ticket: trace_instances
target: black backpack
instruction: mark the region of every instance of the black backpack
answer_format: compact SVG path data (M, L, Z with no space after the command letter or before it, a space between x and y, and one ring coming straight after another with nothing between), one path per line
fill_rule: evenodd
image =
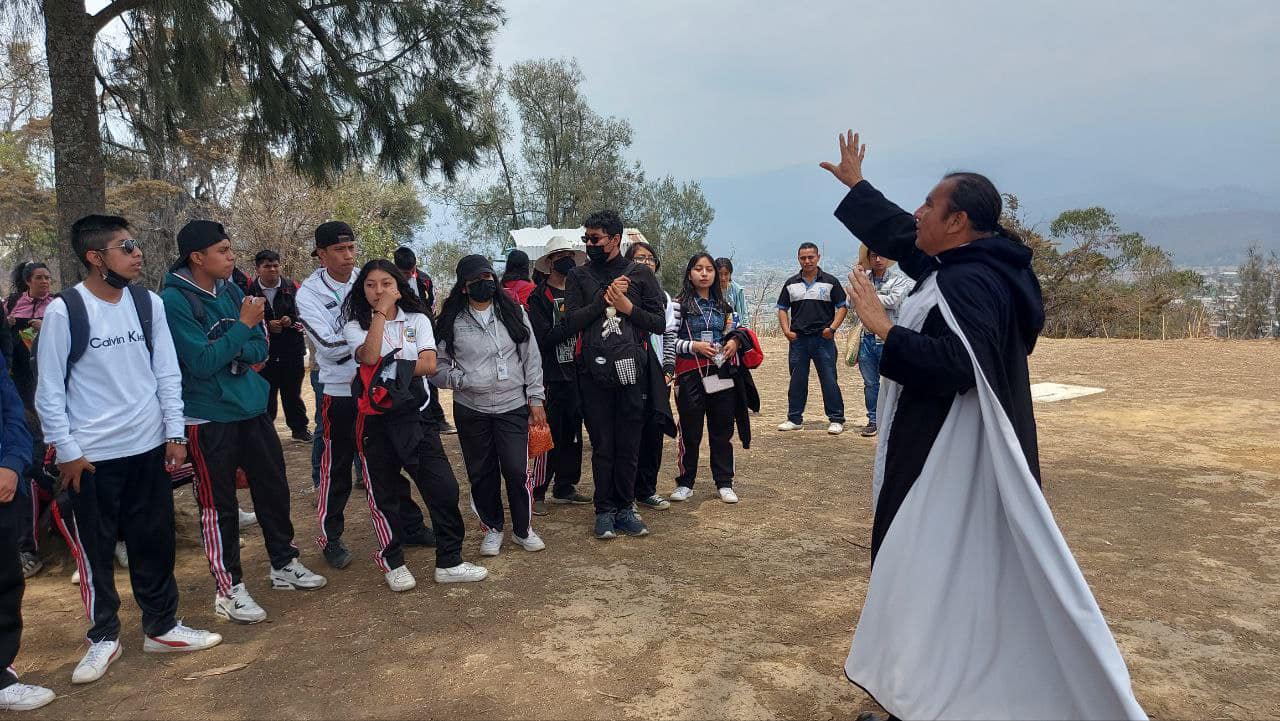
M68 383L72 367L86 352L90 338L90 332L88 314L84 299L76 288L72 287L60 292L56 297L62 298L67 309L70 335L70 344L64 376L64 385ZM154 354L153 335L152 304L149 291L144 286L132 284L125 287L132 297L149 355ZM32 348L33 367L36 367L40 337L38 334ZM38 366L35 371L38 377Z
M352 396L356 400L359 413L366 415L390 415L421 408L427 400L426 390L422 377L414 375L416 360L396 359L399 348L388 353L374 366L360 365L351 383Z
M640 368L646 363L648 350L647 335L645 341L637 341L636 332L631 326L630 318L620 313L610 318L606 315L588 326L581 335L581 352L579 360L593 382L604 388L618 388L637 385ZM586 272L599 283L601 291L608 286L608 282L599 278L589 266L584 266Z

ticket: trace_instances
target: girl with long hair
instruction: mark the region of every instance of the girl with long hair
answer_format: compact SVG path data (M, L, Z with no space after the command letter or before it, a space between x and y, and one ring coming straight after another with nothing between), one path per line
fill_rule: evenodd
M675 300L675 315L668 325L664 340L664 370L675 376L676 404L679 412L677 489L668 497L672 501L685 501L692 497L704 424L708 430L712 475L721 499L727 503L736 503L738 498L733 488L734 468L732 441L738 401L733 379L720 373L723 367L735 363L742 344L733 321L733 308L722 295L714 260L710 254L703 252L691 256L682 279L682 290Z
M541 551L546 545L531 527L533 480L528 473L528 441L530 425L546 426L541 356L530 321L522 306L500 289L491 264L481 255L471 255L459 260L455 283L442 309L438 331L440 342L440 369L433 380L436 385L453 389L454 418L471 488L472 506L485 534L480 550L481 555L497 556L504 540L504 514L500 487L505 480L514 541L528 551Z
M356 426L357 449L370 490L367 496L380 551L376 559L392 591L407 591L417 584L404 562L401 506L410 496L410 487L400 471L406 470L418 487L428 507L436 539L436 582L441 583L480 581L487 577L487 569L462 561L462 545L465 528L458 506L458 484L440 442L438 427L421 413L428 404L430 387L423 379L435 372L437 363L435 338L425 303L411 290L402 274L390 261L379 259L365 263L343 305L343 334L361 368L356 376L364 391L361 397L369 396L369 385L387 373L395 372L400 361L414 362L410 390L414 401L387 412L377 412L369 402L362 403ZM386 365L391 355L397 363Z

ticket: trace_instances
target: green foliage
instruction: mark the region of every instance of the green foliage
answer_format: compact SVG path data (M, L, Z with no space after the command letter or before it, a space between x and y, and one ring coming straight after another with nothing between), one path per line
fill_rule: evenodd
M1006 196L1005 226L1017 229L1033 251L1033 267L1042 286L1046 316L1045 335L1064 337L1114 336L1154 338L1203 334L1207 315L1198 298L1204 293L1204 280L1197 272L1176 269L1168 252L1147 242L1139 233L1123 233L1110 212L1100 207L1064 211L1050 225L1050 238L1027 226L1019 219L1017 197Z
M1273 255L1269 264L1260 247L1255 245L1248 248L1245 260L1239 267L1239 285L1236 301L1232 306L1227 320L1230 336L1249 339L1263 337L1271 333L1275 322L1274 307L1277 285L1280 281L1280 275L1276 271L1276 260Z
M686 257L700 250L714 214L697 183L676 181L671 176L650 181L639 163L628 163L624 153L632 144L632 129L625 119L603 116L592 109L582 92L583 76L575 60L544 59L514 64L508 71L487 77L482 85L486 109L479 114L496 141L489 154L496 170L473 184L455 183L437 188L440 195L457 209L465 237L480 245L496 241L504 251L510 246L508 230L531 226L576 227L592 210L616 208L629 226L637 227L654 246L664 261L663 281L678 288L680 270Z

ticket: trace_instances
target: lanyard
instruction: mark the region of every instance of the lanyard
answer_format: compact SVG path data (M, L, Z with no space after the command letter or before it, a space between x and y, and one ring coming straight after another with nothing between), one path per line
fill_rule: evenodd
M493 343L499 359L502 357L501 347L496 330L491 333L487 324L483 323L475 315L472 309L469 306L467 309L469 317L480 327L485 334ZM493 316L496 326L496 308L490 307L493 312Z
M337 289L331 286L326 279L327 271L322 271L321 276L321 281L331 293L337 302L342 303L343 301L343 297L339 295Z

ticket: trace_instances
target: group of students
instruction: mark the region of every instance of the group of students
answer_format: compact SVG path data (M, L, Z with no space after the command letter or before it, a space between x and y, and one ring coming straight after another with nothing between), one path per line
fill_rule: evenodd
M189 628L176 619L174 484L186 475L192 480L202 542L214 581L214 613L227 621L252 625L268 615L247 590L242 565L237 480L247 483L269 558L272 589L315 590L328 581L302 564L294 538L284 456L274 424L278 393L295 438L309 440L292 399L302 374L295 332L310 341L318 379L318 544L328 565L341 570L353 559L342 538L354 463L365 480L379 567L392 591L411 590L417 582L405 562L405 545L435 546L437 583L481 581L488 570L464 560L459 486L439 437L446 427L436 388L449 388L474 511L484 534L479 554L499 555L509 514L512 542L531 552L546 548L531 522L551 504L595 504L594 536L602 539L650 533L635 508L669 508L656 489L664 434L679 438L680 464L673 501L691 497L704 425L711 436L712 476L724 501L735 503L732 435L735 423L749 444L749 412L760 404L744 356L759 347L719 279L715 260L705 253L690 258L678 297L666 295L655 277L660 263L649 244L637 241L622 253L622 223L616 212L602 211L586 219L585 253L561 236L552 240L530 273L528 255L513 252L501 277L483 255L459 260L455 283L436 316L431 282L401 259L375 259L356 269L357 239L347 223L328 221L314 231L318 269L296 286L278 274L279 255L259 251L252 283L238 271L231 238L214 220L192 220L177 235L178 254L156 295L134 282L142 275L142 251L124 217L91 214L72 225L70 243L87 270L86 280L54 296L48 269L38 262L23 265L21 294L7 304L14 373L4 372L0 489L0 640L0 662L7 666L19 650L23 578L36 554L24 544L45 499L75 559L89 627L87 651L72 673L72 683L96 682L122 653L113 560L127 567L142 616L145 652L195 651L221 643L220 634ZM11 666L0 681L0 709L34 709L54 698L50 690L19 683ZM593 499L579 493L584 425L592 441ZM428 507L429 527L409 490L413 483ZM530 431L552 448L534 452ZM670 411L673 387L680 423Z

